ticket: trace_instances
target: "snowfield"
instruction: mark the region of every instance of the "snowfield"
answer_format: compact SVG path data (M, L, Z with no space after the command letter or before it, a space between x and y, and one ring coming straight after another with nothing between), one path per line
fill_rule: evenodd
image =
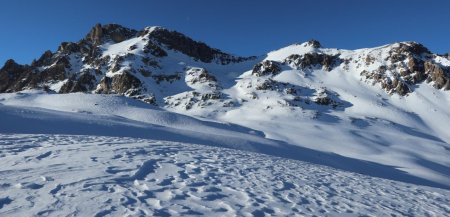
M162 110L156 107L120 96L84 94L48 94L34 91L0 95L0 160L2 164L0 171L0 216L168 216L191 215L222 216L262 216L266 215L289 216L359 216L446 216L450 211L450 194L447 183L440 183L412 175L394 167L307 148L271 139L263 132L233 124L208 121ZM445 167L437 167L444 174L448 174Z
M119 137L52 135L0 134L0 157L2 164L0 187L0 216L165 216L194 215L217 216L338 216L446 216L450 211L450 191L398 182L356 174L304 162L237 150L183 143Z

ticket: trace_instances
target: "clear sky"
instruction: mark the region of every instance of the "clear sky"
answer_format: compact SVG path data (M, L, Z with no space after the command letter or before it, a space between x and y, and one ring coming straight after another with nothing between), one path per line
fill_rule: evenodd
M0 66L10 57L21 63L30 63L34 58L38 58L45 50L55 50L62 41L78 41L97 23L116 23L136 29L156 25L179 31L191 37L228 52L240 55L258 55L293 43L302 42L313 38L318 40L326 47L349 49L378 46L399 41L416 41L426 45L432 52L443 53L450 52L450 1L446 0L277 0L222 0L104 0L6 0L0 2Z

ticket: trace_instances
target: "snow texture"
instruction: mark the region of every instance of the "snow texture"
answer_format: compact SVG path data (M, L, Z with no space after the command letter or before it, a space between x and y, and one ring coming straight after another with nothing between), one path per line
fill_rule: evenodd
M183 143L119 137L8 134L0 134L0 156L2 163L0 187L0 216L168 216L191 215L222 216L332 216L345 214L349 216L444 216L450 212L450 192L446 190L414 185L347 172L304 162L237 150Z

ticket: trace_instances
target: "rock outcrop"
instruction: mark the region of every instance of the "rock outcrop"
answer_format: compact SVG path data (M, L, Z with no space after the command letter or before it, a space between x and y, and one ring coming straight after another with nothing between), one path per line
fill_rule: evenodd
M243 58L245 57L236 57L225 53L217 49L212 48L202 42L197 42L186 36L178 32L165 29L166 28L157 27L151 31L147 30L142 33L143 35L147 34L150 38L155 40L165 45L170 49L178 51L206 63L215 62L222 64L226 64L240 62L250 59L254 59L256 57Z
M378 83L389 93L396 93L403 96L413 91L414 85L425 81L429 82L433 82L433 86L438 89L450 90L450 66L444 66L436 62L437 55L432 54L427 48L420 44L413 42L403 42L395 44L388 52L388 56L383 60L389 64L379 66L376 70L363 70L360 74L367 80L371 80L374 84ZM370 56L366 56L366 64L370 66L375 63L374 57Z
M284 62L294 68L299 69L313 68L316 67L322 68L327 71L329 71L333 68L338 65L342 62L338 55L333 56L325 54L317 53L307 53L303 55L294 54L287 57Z
M281 72L281 67L279 63L274 61L267 60L257 64L253 67L252 74L252 75L260 77L262 76L266 76L268 75L273 76Z
M108 40L110 40L115 43L118 43L131 38L135 36L138 32L138 31L123 27L123 26L116 24L109 24L105 25L97 24L92 29L87 35L85 38L85 40L89 41L95 44L99 44L103 43Z

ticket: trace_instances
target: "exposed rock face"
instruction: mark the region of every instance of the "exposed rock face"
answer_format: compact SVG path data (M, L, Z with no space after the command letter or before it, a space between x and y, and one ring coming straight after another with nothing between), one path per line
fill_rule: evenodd
M87 71L86 72L82 72L77 78L75 75L66 82L61 88L59 92L62 93L83 92L87 92L93 90L95 86L96 78Z
M120 74L118 74L112 77L104 77L99 83L95 92L103 94L118 94L126 96L151 104L156 105L156 97L152 94L147 94L145 89L139 79L127 72Z
M425 54L431 54L431 52L425 47L421 44L414 42L401 42L403 43L398 43L398 46L391 49L390 51L391 55L389 56L394 57L399 55L408 56L419 56ZM404 59L400 58L397 60L401 61Z
M140 80L128 73L122 73L124 74L119 74L112 77L112 78L108 77L104 77L100 82L98 87L96 91L97 93L108 94L114 93L118 94L135 95L139 94L142 87Z
M180 80L181 78L180 74L176 73L177 74L160 75L152 75L151 77L155 80L157 84L159 84L164 81L164 82L168 82L171 83L177 80Z
M31 68L26 66L18 65L15 61L10 59L5 64L1 70L0 68L0 92L15 92L20 90L26 85L22 80L27 78L27 77L31 72Z
M47 50L38 60L34 60L31 65L31 66L36 67L38 67L46 65L50 65L52 61L53 53L49 50Z
M143 52L146 53L151 53L153 56L158 57L163 57L167 56L167 52L166 52L160 47L153 42L149 40L144 48Z
M342 61L337 55L333 56L325 54L315 53L307 53L303 55L294 54L286 58L284 62L289 65L295 68L300 69L312 68L317 66L321 67L326 70L329 71L334 67L340 64Z
M434 87L438 89L444 88L446 90L450 90L450 68L448 67L443 67L437 64L430 62L425 62L424 66L425 74L428 74L429 82L430 80L434 82Z
M59 59L55 64L39 73L35 73L33 67L26 65L20 65L16 63L12 60L8 60L5 65L0 71L0 80L2 81L0 85L0 92L15 92L20 91L25 89L42 88L44 87L46 83L54 81L61 81L66 78L65 71L66 67L68 63L63 59Z
M115 43L121 42L125 40L129 39L133 37L137 34L136 30L129 29L116 24L108 24L106 25L96 24L88 34L85 39L95 44L100 44L108 40L112 40Z
M187 72L187 76L186 78L187 82L193 84L200 83L215 82L217 81L215 77L209 73L208 72L208 71L202 68L203 69L196 69L190 70Z
M170 49L176 50L201 61L209 63L215 61L222 64L227 64L235 62L241 62L249 59L248 58L236 57L232 56L221 51L217 49L212 48L208 46L204 43L195 41L178 32L174 31L170 31L166 29L162 28L157 28L151 32L145 31L141 34L147 34L149 33L149 37L165 45Z
M277 82L272 79L266 79L268 80L263 80L263 82L261 82L254 88L257 90L267 90L276 91L280 90L280 86L285 86L285 84L280 82Z
M374 83L380 83L383 89L384 89L389 93L396 93L403 96L413 91L413 85L426 81L429 82L433 82L433 86L438 89L442 88L446 90L450 89L450 81L449 80L450 68L436 63L435 62L436 55L431 54L429 50L422 45L414 42L407 42L405 43L399 43L390 49L387 56L384 60L390 63L389 64L380 66L375 70L370 71L364 70L360 73L366 80L370 80ZM368 65L374 64L373 57L368 56L365 63ZM368 57L371 60L367 61Z
M172 108L176 107L184 109L189 110L194 107L205 107L209 105L218 103L224 106L230 105L230 101L226 101L223 93L221 92L222 88L218 83L216 78L207 71L206 69L202 68L192 67L194 68L188 68L186 72L185 81L188 86L194 90L188 91L174 96L166 97L165 100L165 105Z
M59 46L58 51L64 53L73 53L80 52L81 49L79 44L71 42L64 42Z
M253 75L258 76L258 77L270 75L273 76L281 72L281 67L279 63L274 61L267 60L257 64L253 67L252 74Z
M312 39L305 43L305 46L309 46L315 48L321 48L321 45L319 41Z

